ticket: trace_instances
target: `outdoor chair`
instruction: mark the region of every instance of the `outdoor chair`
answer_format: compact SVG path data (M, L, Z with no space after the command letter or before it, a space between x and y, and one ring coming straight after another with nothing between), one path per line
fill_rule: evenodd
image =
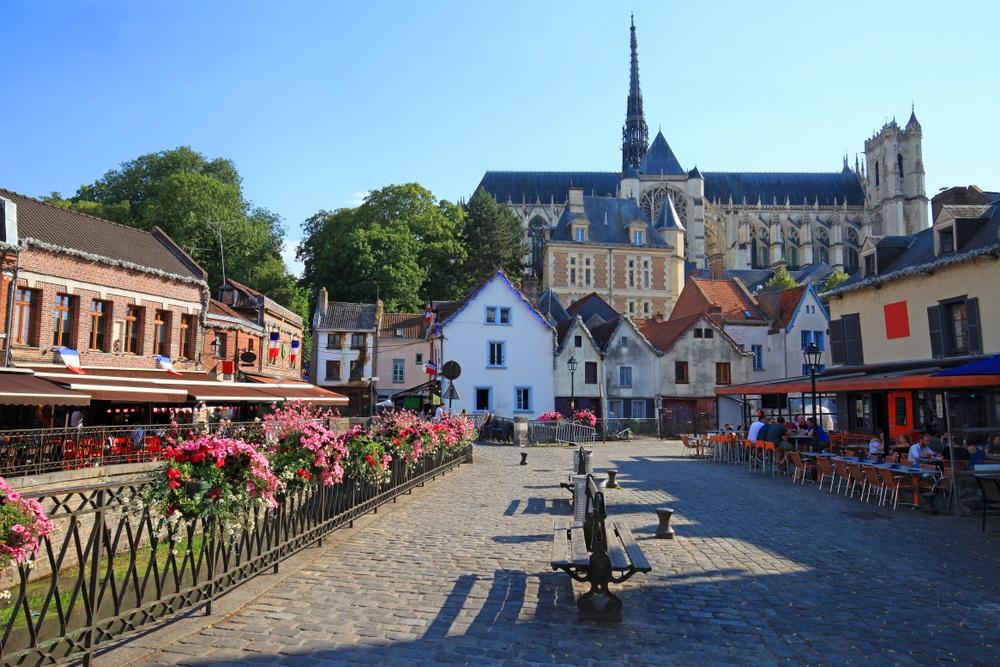
M981 475L976 475L976 479L981 491L983 505L982 512L982 531L985 532L986 528L986 518L987 514L1000 514L1000 481L997 477Z
M861 492L861 496L863 499L867 485L867 478L863 472L860 464L854 463L847 463L847 468L850 478L850 482L847 493L852 499L854 491L860 484Z
M889 469L881 468L879 470L884 490L884 500L887 500L890 492L893 494L893 509L897 509L899 502L900 493L903 491L912 491L913 484L908 475L898 476L893 474Z
M828 477L830 480L830 492L833 492L833 483L836 477L834 468L828 457L822 456L816 458L816 465L819 485L819 489L822 490L824 482Z
M816 469L816 464L807 463L803 460L799 452L791 451L787 455L791 461L794 467L792 478L793 485L801 476L801 484L804 485L809 472Z
M837 460L833 462L835 472L837 476L837 493L839 494L841 490L841 486L845 484L849 487L851 479L849 471L848 471L846 462Z
M875 492L880 505L884 497L885 489L879 474L880 469L872 466L864 466L863 471L866 477L866 492L865 501L868 501L873 491Z

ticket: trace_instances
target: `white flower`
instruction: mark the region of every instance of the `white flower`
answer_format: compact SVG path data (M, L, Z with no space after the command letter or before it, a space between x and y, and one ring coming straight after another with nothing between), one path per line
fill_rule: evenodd
M0 591L0 600L9 601L12 597L11 591L9 590L3 590L5 591Z

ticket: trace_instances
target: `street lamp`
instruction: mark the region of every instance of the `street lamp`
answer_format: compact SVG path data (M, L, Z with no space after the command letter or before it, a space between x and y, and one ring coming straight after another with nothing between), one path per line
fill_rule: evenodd
M806 366L808 367L811 379L812 409L812 416L818 425L819 422L817 412L816 377L816 373L820 366L820 362L822 354L818 346L815 342L809 342L802 354Z
M575 412L575 373L578 367L578 363L574 356L571 356L567 363L571 376L571 412Z

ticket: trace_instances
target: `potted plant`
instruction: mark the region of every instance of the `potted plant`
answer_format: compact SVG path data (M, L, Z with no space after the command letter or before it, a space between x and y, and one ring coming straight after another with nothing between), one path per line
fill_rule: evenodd
M51 534L53 527L42 507L36 500L24 498L10 487L4 479L0 476L0 571L12 563L30 565L41 544L42 540Z

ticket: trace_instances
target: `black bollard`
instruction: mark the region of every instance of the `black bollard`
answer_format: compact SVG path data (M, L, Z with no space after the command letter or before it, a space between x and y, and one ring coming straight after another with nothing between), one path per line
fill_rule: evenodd
M527 460L528 452L524 451L520 453L521 457L520 465L527 465Z
M616 476L619 470L612 468L606 470L609 478L606 487L609 488L618 488L616 481Z
M674 539L675 534L672 528L669 524L674 510L669 508L660 508L656 510L659 520L659 524L656 532L655 537L661 539Z

